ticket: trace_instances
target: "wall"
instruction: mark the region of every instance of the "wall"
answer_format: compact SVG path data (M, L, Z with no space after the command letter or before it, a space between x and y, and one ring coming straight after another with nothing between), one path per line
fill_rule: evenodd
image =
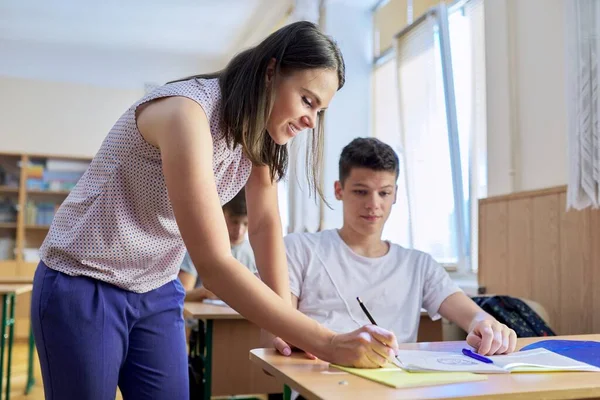
M488 161L488 192L489 196L566 184L568 175L567 160L565 69L565 41L564 0L485 0L487 88Z
M600 284L600 252L594 244L600 240L600 211L589 209L581 211L566 211L566 186L488 198L480 201L480 239L479 284L486 287L488 294L500 294L531 299L541 304L549 314L551 327L559 334L600 333L600 292L597 288Z
M57 82L68 82L93 85L105 87L135 89L143 88L145 83L163 83L170 80L194 74L216 70L222 66L221 62L192 55L174 52L170 53L138 49L104 48L71 44L25 42L8 40L0 38L0 76L14 77Z
M39 43L9 40L0 38L0 103L2 114L0 129L1 151L53 153L64 155L93 156L112 125L126 109L143 95L145 84L161 84L169 80L211 70L220 66L209 63L196 56L180 53L169 53L137 49L104 48L66 43Z
M113 124L128 107L144 94L143 86L138 89L118 89L73 83L55 82L18 78L0 77L0 109L2 113L0 120L0 151L21 152L66 155L93 156Z

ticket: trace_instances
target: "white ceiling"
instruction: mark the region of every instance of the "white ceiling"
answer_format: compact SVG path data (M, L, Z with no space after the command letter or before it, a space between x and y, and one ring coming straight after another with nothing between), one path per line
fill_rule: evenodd
M281 0L73 0L0 0L0 39L119 48L131 48L204 55L218 57L238 47L243 46L254 33L268 31L282 18L290 7L291 1Z
M258 34L264 36L282 19L291 6L292 0L74 0L0 0L0 40L72 45L83 45L103 48L147 50L170 53L181 53L214 57L222 57L245 46Z
M184 76L218 70L237 52L260 41L289 16L294 0L0 0L0 76L90 84L106 86L139 88L148 83L156 84Z

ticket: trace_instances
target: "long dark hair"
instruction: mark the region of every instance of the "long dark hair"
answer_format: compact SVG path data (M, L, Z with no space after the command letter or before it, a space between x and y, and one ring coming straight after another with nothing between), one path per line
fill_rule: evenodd
M266 81L266 72L271 60L275 59L275 79L281 74L287 74L298 70L315 69L329 69L337 72L338 80L338 90L342 88L345 82L345 64L340 50L334 41L320 30L317 25L307 21L301 21L284 26L270 35L259 44L236 55L223 70L215 73L192 76L181 80L196 78L218 78L221 91L221 126L228 144L233 147L239 145L243 146L245 154L254 165L269 165L272 181L279 180L285 176L288 163L288 152L286 146L277 145L271 138L265 129L275 100L272 91L274 84L268 85ZM320 180L324 141L324 111L321 111L307 147L306 168L310 188L324 198Z

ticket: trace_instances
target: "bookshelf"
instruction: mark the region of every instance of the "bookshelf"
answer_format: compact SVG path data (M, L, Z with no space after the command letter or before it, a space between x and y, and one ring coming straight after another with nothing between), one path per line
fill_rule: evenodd
M53 215L89 164L92 158L22 153L0 153L0 277L19 277L32 278L39 261L37 252L48 232ZM24 321L15 325L15 337L28 338L30 298L26 301L17 301L16 319Z

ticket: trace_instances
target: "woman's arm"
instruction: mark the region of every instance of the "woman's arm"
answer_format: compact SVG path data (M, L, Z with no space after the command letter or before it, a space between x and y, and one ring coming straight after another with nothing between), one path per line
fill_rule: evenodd
M148 142L160 149L164 176L174 214L187 249L205 287L216 295L250 321L267 330L325 360L345 365L376 367L384 364L392 355L390 350L398 348L394 334L375 326L368 326L347 334L336 334L291 307L290 300L284 300L257 278L231 255L227 229L220 203L213 173L212 139L207 118L200 106L192 100L181 97L172 97L152 102L138 112L137 124L142 135Z
M287 264L278 205L277 184L271 181L268 166L254 166L245 188L248 213L248 234L255 258L260 277L267 285L286 301L291 302Z

